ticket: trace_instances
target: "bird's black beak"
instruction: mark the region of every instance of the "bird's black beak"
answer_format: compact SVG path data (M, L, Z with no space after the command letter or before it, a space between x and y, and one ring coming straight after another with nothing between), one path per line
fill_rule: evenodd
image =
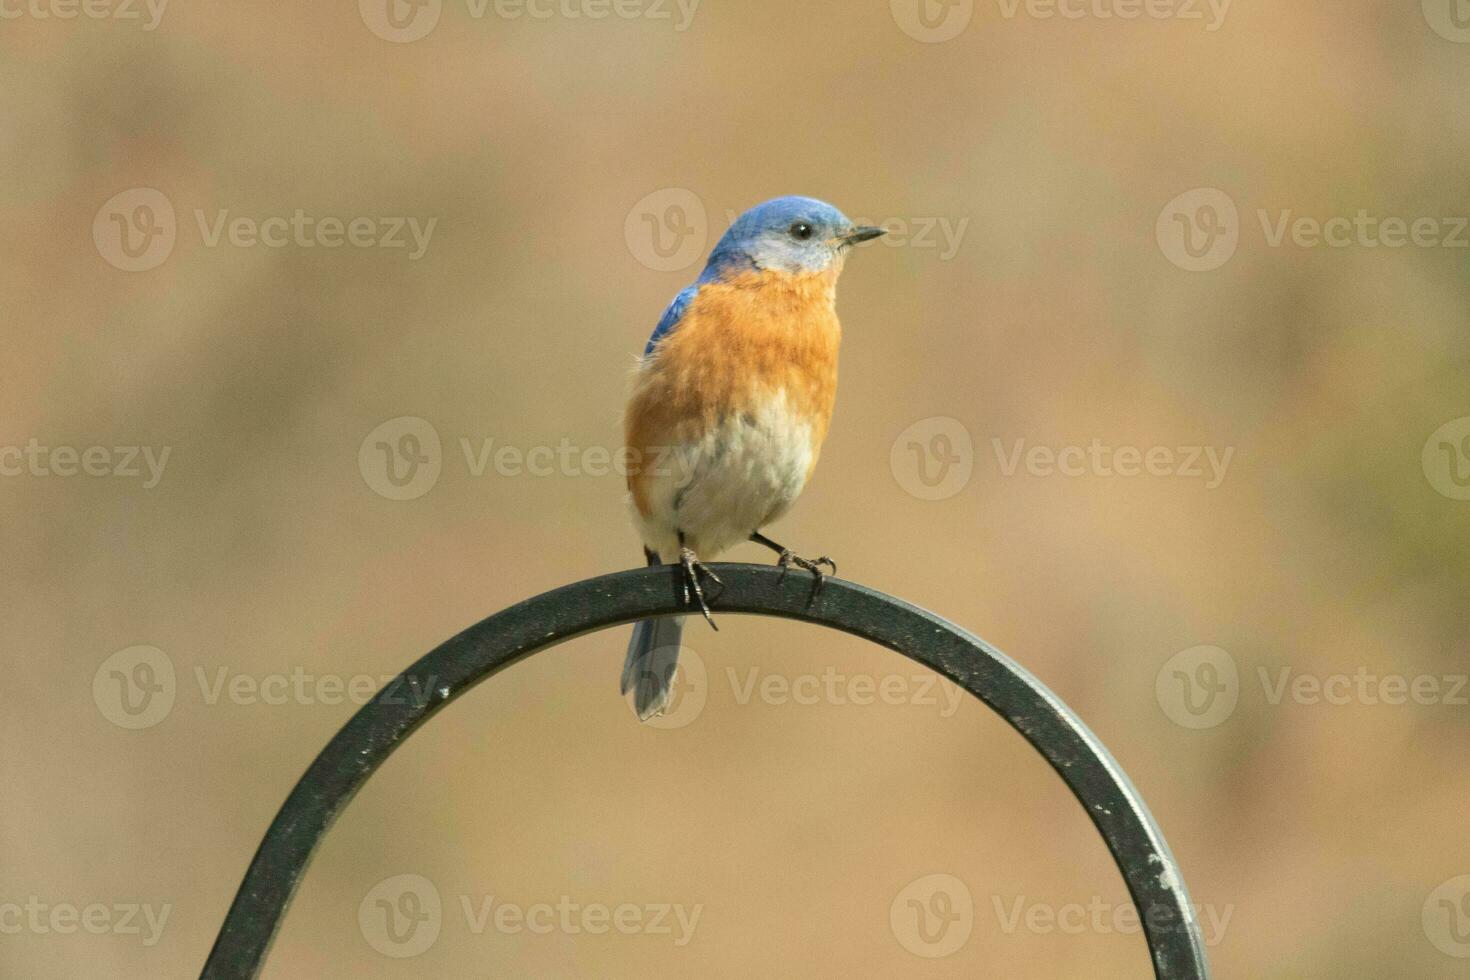
M875 239L886 234L886 229L874 226L858 226L841 238L844 246L851 246Z

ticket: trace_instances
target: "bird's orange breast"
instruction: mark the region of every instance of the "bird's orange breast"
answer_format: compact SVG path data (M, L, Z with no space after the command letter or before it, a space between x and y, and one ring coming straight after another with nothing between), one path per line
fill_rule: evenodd
M695 441L729 415L756 410L768 399L784 396L793 415L812 426L813 462L829 427L836 391L840 326L835 309L835 273L797 276L763 271L703 285L680 321L639 368L625 418L625 437L634 455L628 482L640 511L647 513L641 498L638 460L648 466L663 449Z

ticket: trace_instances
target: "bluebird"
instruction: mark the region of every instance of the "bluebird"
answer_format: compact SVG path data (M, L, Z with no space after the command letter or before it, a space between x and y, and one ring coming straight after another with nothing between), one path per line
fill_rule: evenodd
M773 550L782 569L797 567L812 573L819 590L831 558L805 559L762 534L762 529L783 515L800 495L818 460L835 402L840 326L835 307L835 287L850 248L884 234L884 228L856 225L829 203L793 195L768 201L744 213L719 240L699 278L676 296L659 321L636 368L625 417L631 511L648 563L681 565L685 603L697 607L713 628L705 584L722 585L705 563L730 546L749 540ZM641 720L657 716L668 706L685 617L675 616L636 623L621 678L621 693L635 692L634 707Z

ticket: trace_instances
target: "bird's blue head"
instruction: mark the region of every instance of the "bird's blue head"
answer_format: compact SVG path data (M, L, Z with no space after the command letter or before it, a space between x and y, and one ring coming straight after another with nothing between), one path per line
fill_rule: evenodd
M853 246L885 234L882 228L856 225L832 205L808 197L788 196L767 201L747 211L736 220L713 250L702 279L719 279L750 271L776 271L791 274L810 274L840 270L847 251Z

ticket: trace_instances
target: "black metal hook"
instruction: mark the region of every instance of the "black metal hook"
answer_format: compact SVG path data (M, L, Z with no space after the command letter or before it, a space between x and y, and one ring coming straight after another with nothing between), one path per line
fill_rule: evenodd
M1179 868L1143 800L1107 750L1068 707L1023 668L980 639L930 613L882 593L834 578L814 597L808 577L784 575L774 566L726 564L715 566L726 585L719 611L785 617L834 628L891 648L953 680L995 710L1041 753L1072 790L1110 849L1138 909L1157 977L1163 980L1207 980L1209 972L1200 933ZM421 658L359 710L309 766L276 816L252 861L203 970L205 980L257 977L295 889L320 841L342 808L407 736L457 696L518 660L573 637L649 617L687 612L670 582L678 569L653 567L616 573L569 585L517 604L471 627Z

